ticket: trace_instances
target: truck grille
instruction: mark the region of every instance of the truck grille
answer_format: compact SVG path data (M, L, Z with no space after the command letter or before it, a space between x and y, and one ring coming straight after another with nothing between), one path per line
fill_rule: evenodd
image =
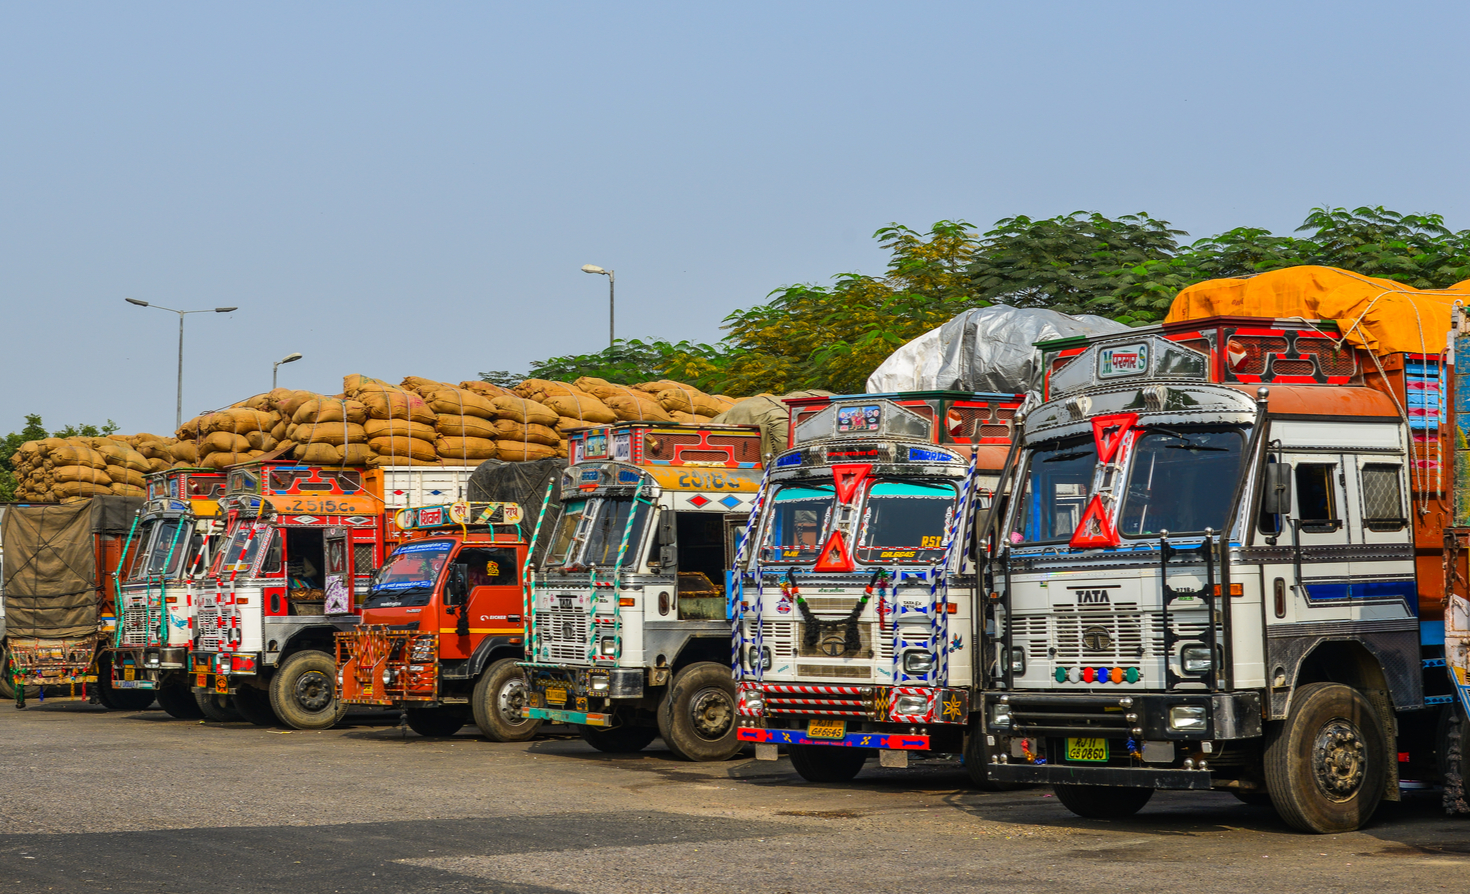
M201 604L196 608L195 628L197 639L197 648L202 651L216 652L220 650L222 639L222 629L219 625L220 612L219 607L211 602L207 604Z
M121 644L127 646L146 646L156 641L161 622L159 611L150 609L147 597L141 596L124 596L125 603L121 619Z
M534 660L582 664L587 663L589 646L589 624L587 611L576 608L557 608L540 608L535 612L534 630L539 640L539 653Z
M1052 660L1060 667L1134 665L1146 659L1163 657L1164 633L1161 612L1140 610L1134 603L1116 603L1110 608L1079 610L1070 606L1060 606L1051 614L1015 615L1012 627L1013 644L1025 650L1028 660L1034 663ZM1189 613L1198 620L1185 620L1183 612L1171 612L1171 623L1176 636L1183 641L1204 640L1207 627L1203 611Z

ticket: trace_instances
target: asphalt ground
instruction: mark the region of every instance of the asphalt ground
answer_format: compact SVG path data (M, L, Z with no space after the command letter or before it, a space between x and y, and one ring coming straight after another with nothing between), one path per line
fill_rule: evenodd
M1311 836L1290 832L1269 808L1247 807L1226 794L1159 793L1137 818L1093 822L1071 816L1044 787L1000 793L972 792L956 763L938 762L904 770L880 770L873 761L852 784L816 785L800 780L786 761L691 764L674 760L658 741L637 756L604 756L558 727L528 744L488 744L469 727L451 739L426 739L395 727L392 715L352 715L344 726L321 733L172 720L161 712L115 713L77 703L53 703L20 711L0 705L0 892L287 892L291 894L407 892L547 892L749 894L864 894L868 892L1088 892L1465 891L1470 884L1470 820L1445 817L1433 792L1384 806L1369 828L1349 835Z

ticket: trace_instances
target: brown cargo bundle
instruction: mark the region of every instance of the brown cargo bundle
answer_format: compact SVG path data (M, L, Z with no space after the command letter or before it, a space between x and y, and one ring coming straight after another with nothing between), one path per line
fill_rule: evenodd
M359 391L358 398L365 407L369 418L389 420L405 419L432 425L436 420L436 414L419 395L389 386L391 390L369 391Z
M502 397L493 398L492 403L496 410L498 418L512 420L524 424L531 423L552 426L556 425L560 414L535 401L519 397Z
M467 437L441 437L434 442L438 456L446 462L456 462L468 465L497 457L497 446L495 441L483 438Z
M250 431L262 431L269 432L281 418L276 412L242 407L234 407L201 417L200 429L201 433L218 432L229 432L243 435Z
M467 380L459 383L460 388L474 392L488 398L493 398L499 396L513 396L514 392L501 386L481 381Z
M405 419L388 420L378 419L368 419L363 428L367 440L385 437L414 438L431 441L437 436L436 426Z
M366 443L369 437L363 425L350 422L335 421L329 422L294 424L286 429L287 438L299 444L306 443L323 443L337 446L354 443Z
M608 424L618 421L618 415L597 398L584 394L549 395L543 402L546 407L557 412L560 416L575 418L585 423Z
M349 443L342 446L322 441L296 444L292 449L292 457L301 462L319 465L365 465L376 456L371 448L365 443Z
M496 442L497 459L510 462L517 462L551 458L560 455L558 448L530 442L503 440Z
M495 438L498 425L502 422L514 422L510 420L493 420L471 416L464 416L440 414L434 428L439 436L448 437Z
M214 431L203 437L198 443L198 452L202 455L219 452L234 453L246 453L251 449L248 441L244 436L226 431Z
M384 462L380 464L394 465L398 459L411 459L426 463L437 462L437 453L433 441L410 437L387 436L372 438L369 442L369 446L380 460L394 462Z
M496 410L489 399L472 391L450 387L446 387L422 395L430 408L437 414L465 416L475 416L487 419L495 418Z
M562 438L557 431L550 427L534 423L524 425L511 419L501 419L494 422L491 436L497 440L512 441L523 441L543 444L547 446L555 447L561 442Z
M367 409L361 402L354 400L319 397L300 404L290 418L290 422L298 425L337 422L364 423L367 418Z

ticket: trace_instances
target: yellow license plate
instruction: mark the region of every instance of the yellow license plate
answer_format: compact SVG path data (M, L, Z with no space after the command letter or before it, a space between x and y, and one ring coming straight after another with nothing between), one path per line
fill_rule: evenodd
M845 721L811 720L808 726L807 734L809 738L835 740L842 739L845 735Z
M196 676L195 686L202 689L208 688L208 674L204 673L198 673Z
M221 674L215 676L215 691L219 694L228 694L228 676Z
M1108 758L1108 748L1106 739L1096 738L1067 738L1066 759L1072 761L1095 762L1105 762Z
M123 670L123 677L125 681L131 681L135 679L135 668L132 666L125 666Z
M557 687L548 687L545 692L545 696L548 704L561 705L565 705L568 699L568 689Z

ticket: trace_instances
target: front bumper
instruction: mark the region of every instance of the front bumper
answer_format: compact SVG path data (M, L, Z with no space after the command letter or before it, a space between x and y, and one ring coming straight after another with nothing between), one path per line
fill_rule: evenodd
M969 716L969 694L967 690L930 687L747 682L740 683L738 713L741 719L737 737L742 742L776 745L814 745L920 751L954 744ZM845 726L839 736L831 726L840 721ZM811 733L823 726L828 727L817 735Z
M189 670L191 689L196 692L210 692L222 695L235 693L241 685L247 685L244 679L256 677L263 664L264 655L254 653L220 653L195 651L190 655Z
M1000 782L1038 784L1074 784L1125 787L1136 787L1166 790L1211 790L1212 776L1210 770L1160 769L1137 767L1081 767L1069 765L993 764L988 767L988 778Z
M527 681L527 713L530 718L562 723L607 727L614 725L614 709L619 702L628 703L642 700L645 693L645 671L640 668L629 668L572 666L522 662Z
M409 630L396 630L384 625L371 625L335 634L338 696L343 703L367 706L424 706L437 702L439 695L438 638L436 634Z

